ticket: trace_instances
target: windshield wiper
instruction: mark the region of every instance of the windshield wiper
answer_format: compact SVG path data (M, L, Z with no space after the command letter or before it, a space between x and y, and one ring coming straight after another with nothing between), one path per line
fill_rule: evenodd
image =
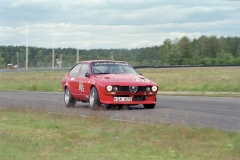
M93 75L104 74L112 74L110 73L96 73Z

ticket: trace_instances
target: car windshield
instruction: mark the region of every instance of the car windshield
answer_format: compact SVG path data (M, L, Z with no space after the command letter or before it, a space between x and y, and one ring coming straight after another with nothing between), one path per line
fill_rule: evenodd
M128 63L124 62L93 62L92 65L92 72L94 75L99 74L138 74L133 67L131 67Z

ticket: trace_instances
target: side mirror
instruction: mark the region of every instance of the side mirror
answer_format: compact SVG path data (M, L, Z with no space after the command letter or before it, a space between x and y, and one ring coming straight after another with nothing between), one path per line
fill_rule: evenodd
M85 73L85 77L89 77L91 75L88 73L89 72Z
M143 76L143 74L141 73L138 74Z

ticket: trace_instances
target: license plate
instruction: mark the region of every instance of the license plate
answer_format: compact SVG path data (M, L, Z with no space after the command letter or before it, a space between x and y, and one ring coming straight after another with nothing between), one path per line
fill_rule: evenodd
M114 97L114 101L132 101L132 97Z

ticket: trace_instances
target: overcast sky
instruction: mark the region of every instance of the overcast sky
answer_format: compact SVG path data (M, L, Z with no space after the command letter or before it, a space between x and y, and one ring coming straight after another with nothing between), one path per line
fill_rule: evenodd
M240 1L214 0L120 0L27 0L0 0L0 45L24 45L40 47L55 48L62 47L60 48L72 47L82 49L115 49L124 48L129 49L156 46L162 45L164 40L168 38L172 40L186 36L191 39L198 38L202 35L211 36L240 37Z

